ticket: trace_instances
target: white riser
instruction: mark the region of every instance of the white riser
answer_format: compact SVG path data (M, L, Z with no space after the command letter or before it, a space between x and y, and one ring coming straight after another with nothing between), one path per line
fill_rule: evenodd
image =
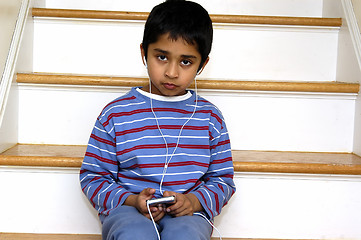
M211 60L200 77L212 79L235 79L293 81L336 81L337 48L338 40L338 29L328 28L289 27L237 26L216 25L215 28L213 49L210 56ZM91 74L130 76L146 76L146 71L141 60L139 46L142 40L144 22L69 20L42 19L36 18L34 29L34 49L33 72L45 72Z
M220 108L226 120L231 139L233 150L266 150L289 151L331 152L352 152L355 102L355 96L351 94L309 94L285 93L229 92L198 90L199 94L210 100ZM96 118L102 109L107 103L129 90L122 88L86 87L65 87L19 85L19 143L26 143L81 145L86 145Z
M361 186L361 178L357 176L334 176L283 174L257 174L237 173L234 179L238 190L215 222L223 237L236 238L303 239L360 239L361 235L361 194L359 190ZM81 192L78 177L78 169L68 170L55 169L7 168L2 167L0 171L0 182L4 183L11 179L11 184L0 184L0 191L4 193L11 193L11 197L0 198L0 203L3 207L0 220L0 232L57 233L90 234L100 234L101 228L95 211ZM218 236L215 231L213 236Z
M327 4L328 4L329 0L323 1L325 0L275 0L271 1L267 0L245 0L241 1L237 0L211 0L213 1L205 0L194 0L199 3L211 13L226 14L262 15L295 16L321 17ZM100 2L96 0L64 0L60 1L56 0L35 0L35 5L39 7L56 8L85 9L103 10L124 11L139 11L148 12L156 5L164 1L162 0L137 0L127 1L107 0L103 0Z

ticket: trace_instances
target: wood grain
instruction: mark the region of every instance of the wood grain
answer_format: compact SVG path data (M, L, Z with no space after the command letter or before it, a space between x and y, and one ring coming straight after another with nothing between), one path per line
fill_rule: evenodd
M319 26L340 27L342 24L342 18L323 18L301 17L260 16L248 15L230 15L210 14L213 23L243 24L254 24L277 25L290 25L313 26ZM38 17L48 17L71 18L98 19L128 20L132 21L137 20L145 21L150 13L146 12L113 11L86 10L66 9L34 8L32 10L32 15Z
M230 81L224 80L205 80L199 79L197 82L197 88L202 89L238 90L261 91L273 91L296 92L312 92L335 93L359 93L359 84L353 83L327 82L290 82L244 81L239 80L239 81L234 80ZM44 84L73 85L113 86L133 87L140 86L144 86L148 83L148 79L144 78L123 77L107 76L75 75L38 73L17 73L17 83ZM194 83L189 87L194 88Z
M361 175L361 157L351 153L320 153L298 152L276 152L254 151L237 151L232 151L234 168L236 172L258 172L281 173L325 174ZM80 168L86 148L85 146L69 146L47 145L25 145L19 144L0 154L0 166L21 166L44 167L63 167Z

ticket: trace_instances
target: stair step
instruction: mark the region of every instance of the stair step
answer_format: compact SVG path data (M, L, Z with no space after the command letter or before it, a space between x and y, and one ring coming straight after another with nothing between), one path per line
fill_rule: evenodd
M235 171L240 172L258 172L281 173L325 174L361 175L361 157L350 153L328 153L274 152L250 151L242 151L232 150ZM70 146L48 145L35 145L19 144L0 154L0 165L7 166L20 166L43 167L64 167L79 168L81 164L87 146Z
M0 240L101 240L101 235L83 234L41 234L21 233L0 233ZM221 239L228 240L251 240L251 239L241 238L223 238ZM215 240L220 239L217 237L212 237L211 240ZM254 240L272 240L270 239L253 239Z
M301 17L266 16L242 15L231 15L209 14L214 24L215 23L247 24L285 25L324 26L340 27L342 24L342 18L323 18ZM146 12L139 12L117 11L84 10L72 9L60 9L38 8L32 8L32 15L35 17L48 17L71 18L100 19L127 20L140 20L145 21L150 13Z
M245 81L241 80L237 81L233 80L203 80L199 79L197 82L197 88L202 89L242 90L263 91L276 91L299 92L314 92L355 93L359 93L359 83L323 82L293 82L255 81ZM78 85L112 86L134 87L147 85L148 81L148 78L104 76L99 76L60 74L34 73L17 73L17 83L44 84ZM194 84L189 87L193 88Z
M220 108L227 123L234 150L286 151L307 152L353 152L352 145L355 102L359 89L359 84L335 82L288 82L228 80L209 80L199 79L197 86L199 94L213 103ZM33 74L17 74L19 98L19 132L17 142L31 144L80 145L86 145L95 120L102 108L112 100L128 92L130 87L146 85L146 78L133 78L98 75L81 75L37 73ZM54 129L53 125L54 121L63 122ZM29 118L29 116L41 116L41 119ZM46 113L42 109L48 109ZM234 111L236 105L237 111Z
M21 233L0 233L0 240L101 240L101 236L100 235L82 234L43 234Z
M229 79L238 80L239 78L260 81L267 79L278 81L333 81L337 79L336 68L337 63L338 35L343 21L339 18L280 17L272 16L216 15L211 16L215 19L213 44L209 63L202 76L209 79ZM146 71L139 56L139 49L144 29L144 21L148 13L144 12L124 12L58 9L38 9L34 10L33 55L33 71L40 72L66 73L129 76L146 77ZM348 82L353 80L344 79Z

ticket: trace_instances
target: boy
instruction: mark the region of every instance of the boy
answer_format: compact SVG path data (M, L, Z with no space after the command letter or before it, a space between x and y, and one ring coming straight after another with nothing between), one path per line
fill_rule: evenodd
M150 84L142 88L132 88L130 92L108 104L98 117L91 135L80 173L80 178L82 189L94 207L98 210L100 219L103 225L102 232L103 239L173 239L210 239L213 227L206 221L218 215L235 191L233 180L233 168L230 144L226 127L222 116L216 107L193 91L186 90L208 63L213 34L212 23L206 10L194 2L169 0L153 8L146 22L141 50L143 61L148 71ZM175 201L168 205L160 204L149 207L147 200L175 195Z

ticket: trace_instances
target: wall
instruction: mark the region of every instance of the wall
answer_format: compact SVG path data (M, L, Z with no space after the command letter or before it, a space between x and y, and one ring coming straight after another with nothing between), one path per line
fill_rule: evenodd
M354 10L358 23L359 26L361 26L361 1L357 0L352 0L352 5L353 3Z
M0 67L1 75L2 77L3 73L10 46L18 15L18 14L22 0L1 0L0 3L0 27L1 31L0 38Z

